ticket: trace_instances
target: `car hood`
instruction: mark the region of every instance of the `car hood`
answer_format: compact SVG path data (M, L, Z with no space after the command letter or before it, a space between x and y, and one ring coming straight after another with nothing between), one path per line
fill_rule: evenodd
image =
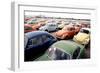
M82 33L78 33L75 38L76 39L79 41L83 41L88 38L89 38L89 34Z

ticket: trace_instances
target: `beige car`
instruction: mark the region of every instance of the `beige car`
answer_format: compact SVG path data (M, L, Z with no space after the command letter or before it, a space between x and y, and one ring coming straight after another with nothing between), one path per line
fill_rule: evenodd
M78 34L74 36L73 40L78 43L85 45L87 45L89 43L90 39L90 29L88 28L82 28Z

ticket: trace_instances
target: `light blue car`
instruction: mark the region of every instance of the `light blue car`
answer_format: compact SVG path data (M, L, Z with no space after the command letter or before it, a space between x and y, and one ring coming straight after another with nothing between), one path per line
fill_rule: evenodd
M47 23L46 25L39 28L39 30L44 31L49 31L47 32L55 31L59 28L58 27L56 23Z

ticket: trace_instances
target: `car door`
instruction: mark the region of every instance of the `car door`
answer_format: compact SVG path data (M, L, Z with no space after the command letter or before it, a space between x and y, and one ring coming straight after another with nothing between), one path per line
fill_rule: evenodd
M40 37L35 37L28 40L27 48L26 46L25 50L25 54L24 52L25 56L25 61L32 61L39 57L41 55L42 51L41 52L42 48L42 44L41 46L42 41Z

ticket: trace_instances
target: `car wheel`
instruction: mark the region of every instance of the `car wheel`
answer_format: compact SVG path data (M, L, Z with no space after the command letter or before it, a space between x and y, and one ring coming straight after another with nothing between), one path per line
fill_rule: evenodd
M60 28L56 28L56 31L60 30L58 29Z
M39 28L36 28L36 30L39 30Z
M48 31L47 28L45 31L49 32Z

